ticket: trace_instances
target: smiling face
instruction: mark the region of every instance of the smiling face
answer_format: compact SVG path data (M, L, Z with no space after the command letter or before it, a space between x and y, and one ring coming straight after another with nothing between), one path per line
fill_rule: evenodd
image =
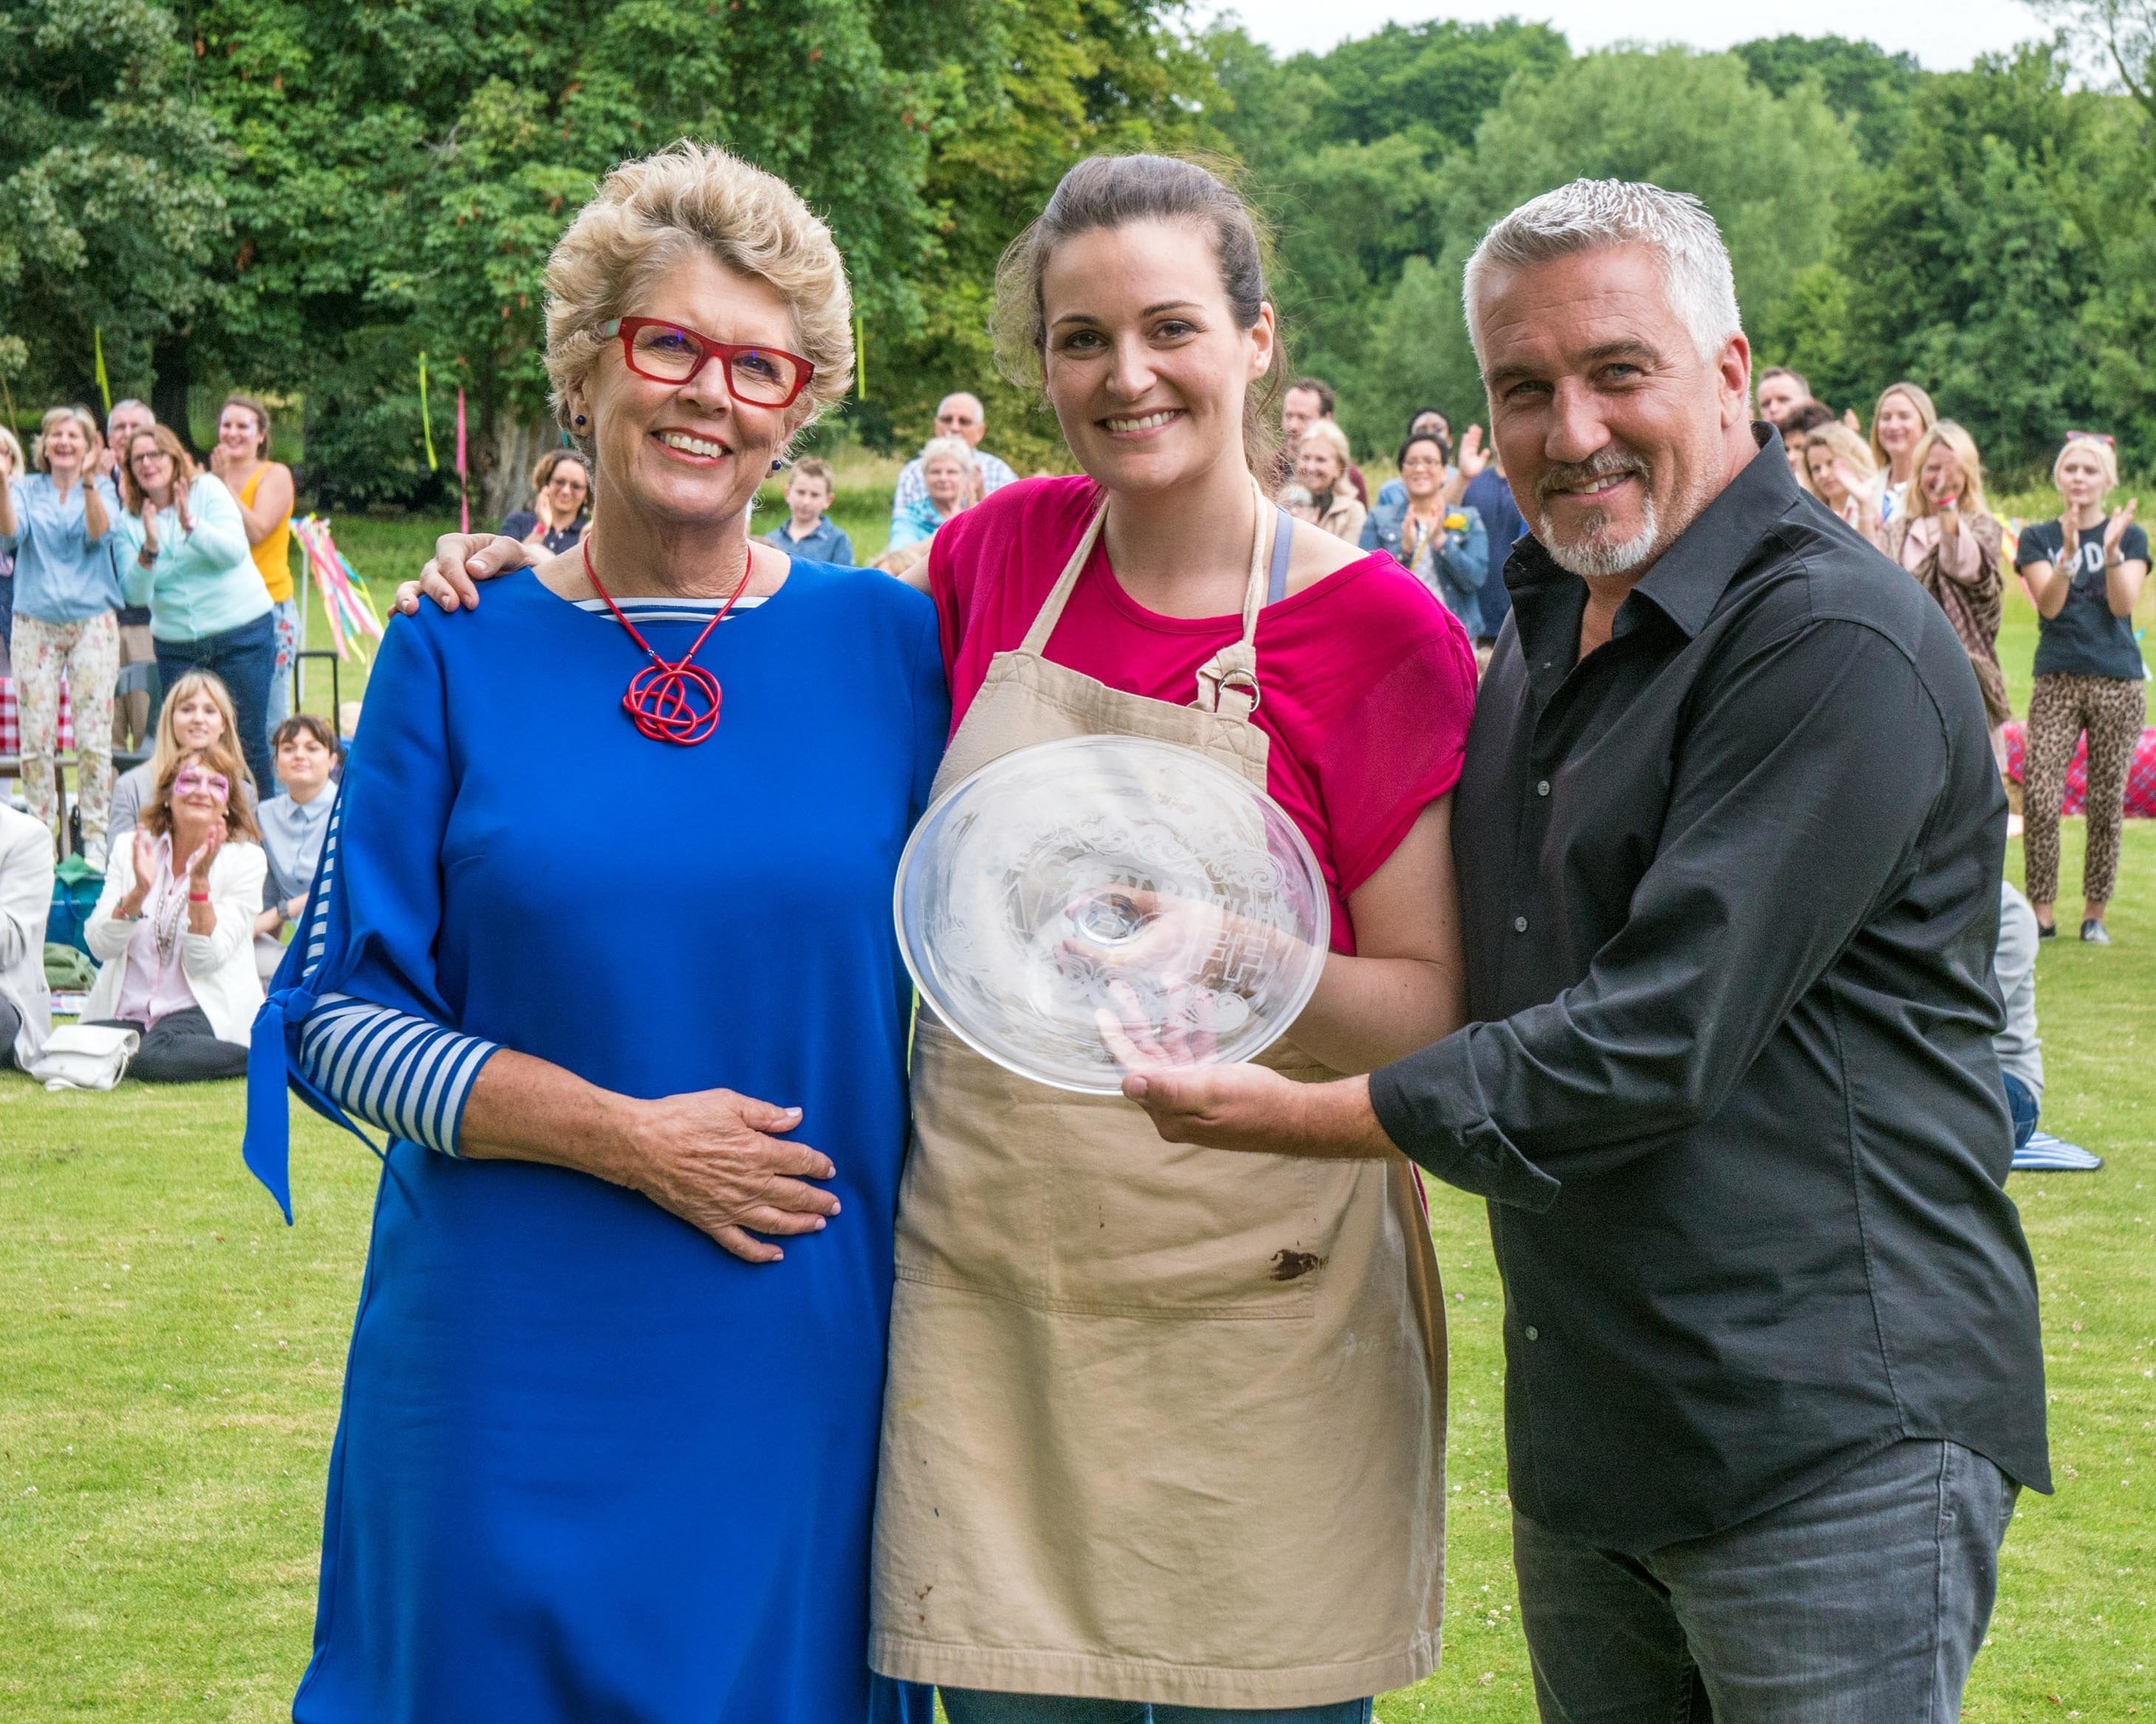
M206 690L198 688L190 691L170 708L173 741L182 751L205 748L224 739L224 721L215 701Z
M186 813L200 820L222 822L229 803L230 782L203 758L190 758L182 762L172 783L168 805L176 817Z
M2094 453L2082 447L2069 449L2059 460L2056 471L2057 486L2063 499L2078 511L2099 506L2108 489L2107 476L2102 462Z
M1891 457L1901 457L1910 451L1925 428L1915 404L1904 394L1892 393L1881 402L1876 417L1874 431L1881 448Z
M80 422L71 413L54 420L43 433L41 448L47 467L55 475L71 474L79 469L88 455L88 442Z
M929 459L923 466L922 480L928 495L941 511L947 513L959 501L967 487L968 475L965 466L950 456L937 456Z
M1628 244L1578 253L1486 277L1477 309L1495 444L1514 492L1537 537L1560 566L1587 579L1635 575L1656 558L1749 459L1748 346L1741 333L1729 337L1709 362L1671 305L1659 261L1644 247Z
M639 514L672 523L713 523L740 516L810 404L805 393L786 410L742 404L729 394L721 360L713 358L685 384L653 381L628 370L618 341L608 340L584 382L570 396L572 410L589 415L599 469L608 476L604 511ZM642 294L627 314L673 322L720 341L799 351L801 345L787 301L770 283L732 269L700 251L682 259Z
M1243 413L1248 390L1271 362L1274 335L1271 309L1264 305L1252 329L1238 329L1223 286L1214 243L1204 228L1189 223L1149 220L1078 234L1058 244L1042 275L1042 296L1046 336L1043 373L1046 393L1070 448L1085 470L1110 490L1152 490L1195 480L1224 463L1244 465Z
M306 802L327 782L331 762L331 753L311 732L297 729L276 747L275 760L276 777L296 801Z
M1445 480L1446 469L1440 449L1430 442L1419 441L1411 444L1402 456L1399 474L1408 495L1418 504L1425 504L1437 496Z
M555 520L564 522L574 520L583 508L589 495L589 480L581 462L563 458L556 463L544 490Z
M228 459L241 462L254 461L261 453L262 432L259 422L249 408L236 403L226 405L218 423L218 444Z
M1306 439L1297 449L1295 460L1296 480L1315 497L1322 497L1333 489L1343 470L1334 449L1321 439Z
M1918 476L1922 494L1935 506L1959 497L1966 488L1966 480L1959 459L1944 444L1935 444L1926 456Z
M138 431L127 444L127 468L139 490L162 505L167 499L174 480L174 464L170 454L160 446L151 433Z
M984 410L978 398L968 393L959 393L946 398L939 406L935 418L936 434L959 437L970 446L978 447L984 433Z
M1835 472L1836 458L1833 450L1824 443L1810 443L1806 447L1805 460L1813 490L1824 500L1837 509L1846 500L1847 491Z
M1758 386L1757 397L1759 416L1779 428L1783 427L1790 413L1809 398L1791 376L1783 373L1765 379Z

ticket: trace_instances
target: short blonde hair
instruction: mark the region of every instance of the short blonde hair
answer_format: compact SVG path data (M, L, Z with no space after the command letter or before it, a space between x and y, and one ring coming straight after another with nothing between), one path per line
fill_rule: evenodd
M2104 439L2084 434L2076 434L2068 437L2054 462L2051 475L2055 487L2058 485L2061 469L2067 454L2076 450L2087 451L2099 462L2105 476L2107 495L2118 485L2118 468L2115 448Z
M1934 447L1943 447L1952 454L1964 474L1964 486L1957 503L1962 514L1988 513L1978 449L1970 434L1957 422L1941 418L1925 433L1912 451L1910 485L1902 512L1911 519L1926 517L1936 512L1922 485L1922 469Z
M721 148L683 139L654 155L621 164L607 177L556 245L547 266L547 364L557 418L567 424L567 398L586 379L608 343L598 331L612 319L635 314L634 300L685 256L700 249L731 269L767 282L788 304L801 352L816 369L800 401L789 411L796 434L847 393L854 377L853 308L843 261L828 228L786 182Z
M94 418L85 408L74 405L61 405L47 409L42 417L39 432L33 444L32 459L38 471L50 474L50 464L45 449L45 435L57 423L71 418L81 428L84 434L86 454L95 449L101 440L101 434Z
M4 425L0 425L0 454L4 454L10 464L10 476L19 478L27 475L26 459L22 444L12 429Z
M1314 439L1324 443L1337 456L1343 475L1352 463L1349 442L1344 430L1332 419L1321 418L1312 422L1303 432L1299 441L1305 444Z

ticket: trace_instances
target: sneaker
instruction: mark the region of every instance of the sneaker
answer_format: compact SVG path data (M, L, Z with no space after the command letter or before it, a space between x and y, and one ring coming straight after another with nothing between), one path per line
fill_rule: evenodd
M2090 918L2082 922L2079 938L2085 943L2103 946L2112 943L2103 921Z
M2039 924L2038 936L2040 940L2048 940L2056 938L2058 931L2056 924Z

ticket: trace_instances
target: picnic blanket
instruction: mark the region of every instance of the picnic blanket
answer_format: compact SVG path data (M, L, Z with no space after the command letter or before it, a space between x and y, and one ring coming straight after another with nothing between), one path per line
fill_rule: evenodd
M2129 767L2124 801L2126 816L2156 818L2156 727L2143 729ZM2087 788L2087 740L2085 736L2078 743L2067 772L2061 813L2069 816L2084 813ZM2025 783L2025 724L2013 720L2003 726L2009 776L2017 783Z
M0 755L15 755L20 752L19 715L14 680L11 677L0 677ZM64 752L70 752L74 745L70 698L64 678L60 688L59 728L59 751Z

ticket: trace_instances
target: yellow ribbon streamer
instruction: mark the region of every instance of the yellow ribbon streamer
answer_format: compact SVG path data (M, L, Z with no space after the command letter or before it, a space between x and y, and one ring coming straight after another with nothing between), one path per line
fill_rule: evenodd
M866 393L866 379L865 331L862 316L857 312L855 321L857 398L865 401Z
M95 367L95 380L101 393L106 418L110 418L112 404L106 366L102 349L101 327L94 327Z
M430 471L439 470L439 464L432 437L429 399L426 352L423 351L418 357L418 382L422 409L423 431L426 459Z

